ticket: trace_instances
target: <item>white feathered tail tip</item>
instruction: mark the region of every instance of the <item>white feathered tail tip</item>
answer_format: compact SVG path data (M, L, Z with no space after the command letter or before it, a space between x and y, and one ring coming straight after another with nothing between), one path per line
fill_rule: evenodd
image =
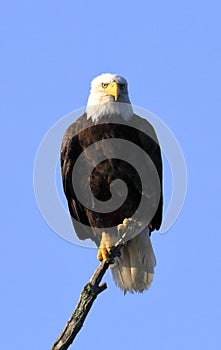
M121 248L120 253L121 253L120 257L116 257L114 264L110 266L113 278L117 286L124 291L124 295L127 292L133 293L136 292L142 292L147 289L148 289L153 279L154 273L154 268L156 265L156 260L149 236L149 230L147 227L145 230L128 242L126 246Z

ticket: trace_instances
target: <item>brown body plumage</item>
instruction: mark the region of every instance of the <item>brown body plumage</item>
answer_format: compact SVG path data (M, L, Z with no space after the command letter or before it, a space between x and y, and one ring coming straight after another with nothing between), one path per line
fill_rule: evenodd
M96 228L111 227L122 223L125 218L130 218L134 213L140 202L142 191L139 175L131 165L119 159L109 159L97 165L96 153L94 159L90 159L95 167L90 179L90 185L93 193L96 198L104 202L110 199L111 195L110 190L111 183L116 179L122 179L127 185L129 191L126 202L117 210L107 214L95 212L84 207L78 200L73 189L72 174L75 162L82 152L87 152L87 148L101 140L110 138L127 140L134 143L142 149L149 155L157 170L162 187L162 163L160 150L155 132L151 125L144 119L134 115L133 118L139 119L139 125L143 127L144 132L136 129L127 122L127 125L119 124L123 122L120 117L111 118L116 122L109 123L95 124L84 115L74 123L67 129L63 139L61 151L61 165L64 190L68 203L70 213L73 218L87 226ZM159 229L162 218L162 192L157 206L155 214L150 223L151 230ZM80 231L76 228L76 233L80 239L85 239L90 238L98 245L102 237L97 237L95 231L94 236L88 236L85 230ZM154 203L154 185L150 184L150 192L142 195L151 195L150 203ZM99 147L99 152L106 153L105 148ZM153 169L149 169L143 164L144 171L150 171ZM79 173L79 182L81 178L81 174Z

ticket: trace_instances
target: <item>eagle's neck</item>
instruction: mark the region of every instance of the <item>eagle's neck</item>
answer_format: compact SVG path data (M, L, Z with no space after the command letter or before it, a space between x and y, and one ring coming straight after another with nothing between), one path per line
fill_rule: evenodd
M106 103L102 103L95 105L87 105L86 111L87 115L87 119L91 118L93 122L97 122L101 120L104 117L110 117L110 119L113 115L117 115L121 116L124 120L128 120L133 114L132 104L128 103L116 102L108 102Z
M99 122L103 117L108 118L106 117L110 118L114 115L118 115L125 120L128 120L133 114L133 110L128 95L124 96L119 96L119 100L117 102L113 102L114 100L113 96L107 95L102 95L96 94L91 91L91 92L88 99L87 108L86 106L87 119L90 119L94 122Z

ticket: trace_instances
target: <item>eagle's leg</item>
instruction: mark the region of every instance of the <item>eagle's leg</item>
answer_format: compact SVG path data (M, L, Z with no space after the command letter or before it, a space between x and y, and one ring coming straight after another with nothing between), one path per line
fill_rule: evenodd
M98 250L97 259L100 261L104 261L109 262L111 258L111 249L117 244L121 243L125 244L130 240L136 236L138 234L139 234L142 229L142 224L138 221L131 218L124 218L123 223L118 225L117 228L118 233L116 237L110 236L110 234L106 232L102 232L102 236Z
M142 224L138 221L131 218L125 218L123 221L123 223L118 225L118 231L120 236L127 241L128 241L137 235L141 230Z
M99 248L98 247L97 259L100 261L104 260L104 261L108 262L110 261L110 257L111 249L113 246L113 244L111 238L109 234L105 232L103 232Z

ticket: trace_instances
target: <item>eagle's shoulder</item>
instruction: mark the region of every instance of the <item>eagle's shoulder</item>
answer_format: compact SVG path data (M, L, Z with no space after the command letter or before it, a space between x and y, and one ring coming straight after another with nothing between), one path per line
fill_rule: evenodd
M142 131L145 139L146 139L146 136L151 139L156 143L159 145L159 141L158 140L157 135L154 128L150 122L146 119L142 117L135 114L134 114L132 119L133 125L136 129L137 128Z
M91 122L87 120L87 116L85 112L81 117L80 117L74 122L70 125L69 125L64 134L62 141L61 150L65 147L66 144L72 142L73 137L77 135L82 128L86 127L86 124L88 124Z

